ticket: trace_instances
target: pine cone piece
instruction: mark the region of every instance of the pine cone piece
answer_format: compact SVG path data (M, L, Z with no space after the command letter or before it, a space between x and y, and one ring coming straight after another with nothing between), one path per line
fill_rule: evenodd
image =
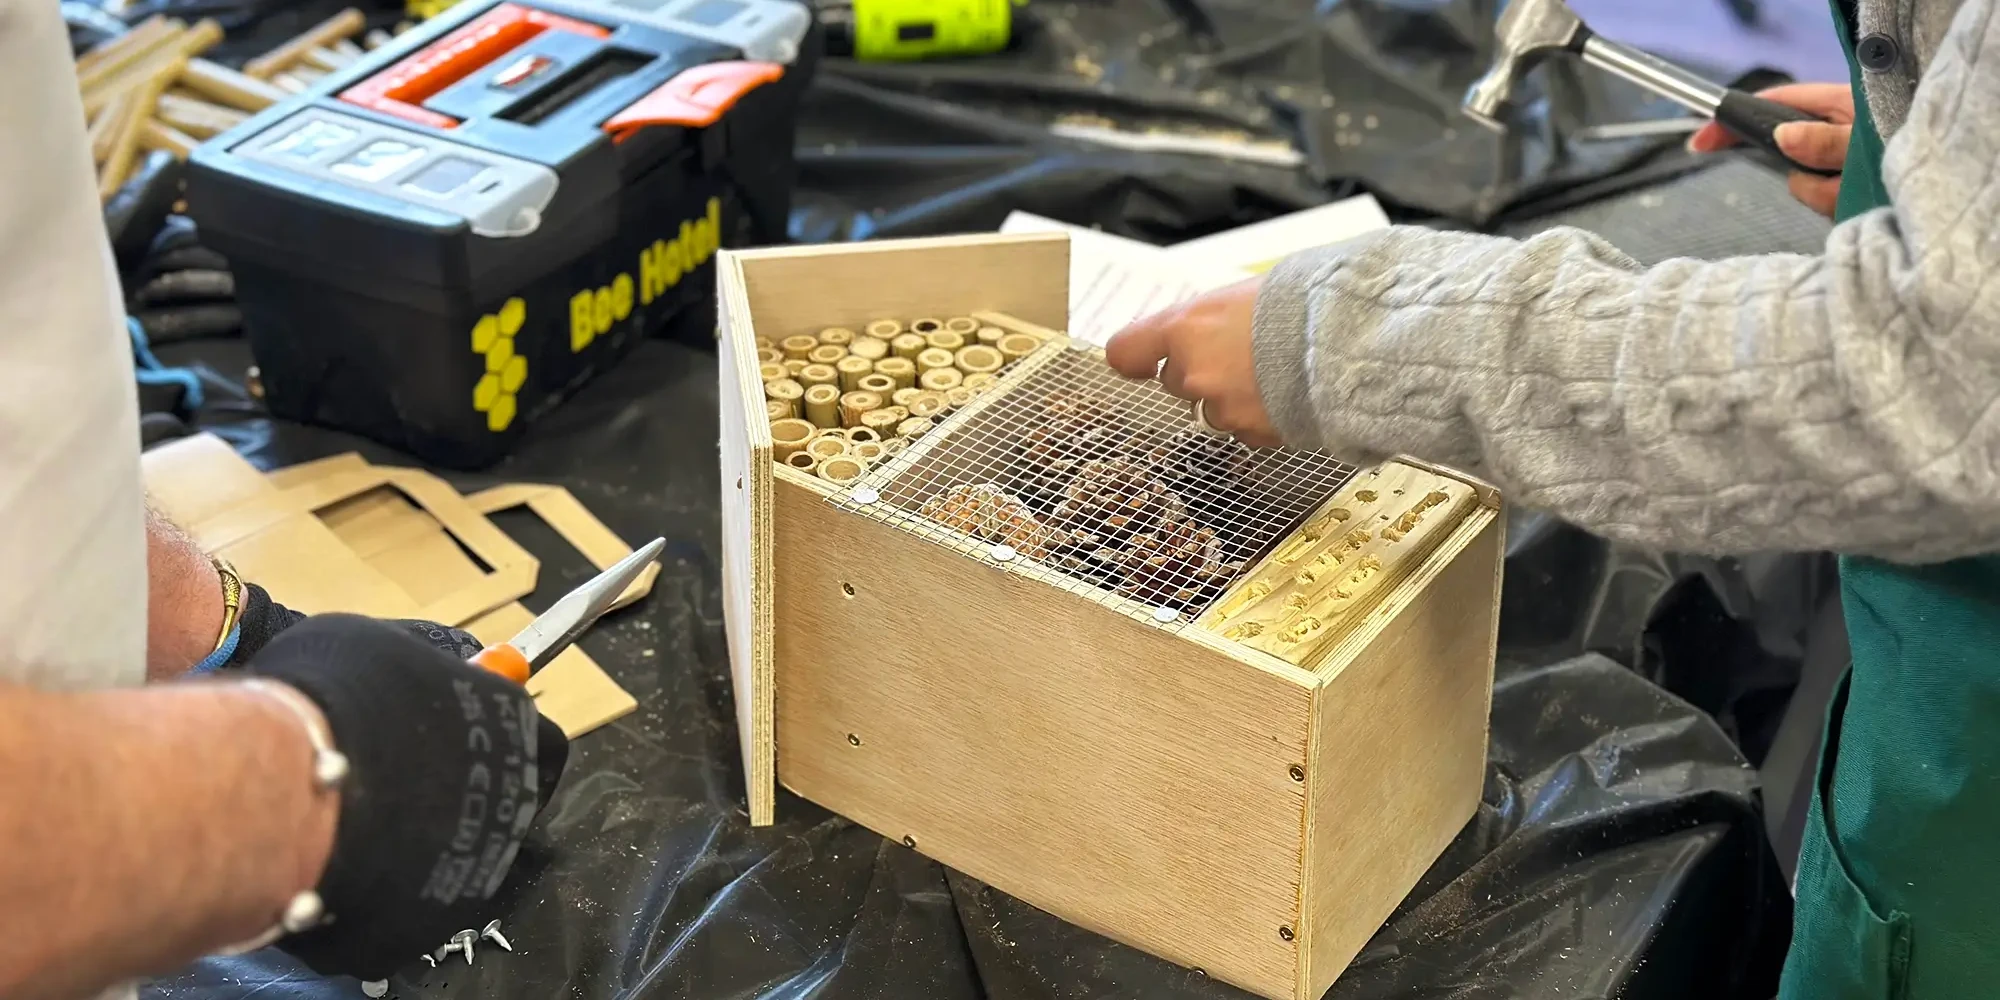
M1008 545L1032 559L1045 560L1069 543L1068 535L1044 524L1023 501L993 484L984 483L958 486L926 502L918 511L922 516L983 541Z
M1112 458L1127 450L1134 433L1130 426L1108 402L1094 396L1074 393L1053 393L1044 399L1033 425L1022 437L1022 455L1025 468L1023 491L1031 503L1039 501L1044 508L1055 505L1082 464Z
M1250 448L1235 438L1204 433L1194 428L1178 431L1151 451L1149 457L1156 475L1175 488L1186 493L1231 494L1239 493L1250 476L1254 457Z
M1079 467L1051 518L1062 530L1092 536L1105 544L1122 547L1135 536L1188 519L1186 507L1180 496L1149 474L1146 467L1129 459L1113 458L1085 462Z
M1215 599L1245 568L1243 561L1225 562L1217 532L1189 520L1162 524L1158 530L1134 537L1131 545L1117 560L1125 578L1118 592L1150 604L1175 604L1183 607Z

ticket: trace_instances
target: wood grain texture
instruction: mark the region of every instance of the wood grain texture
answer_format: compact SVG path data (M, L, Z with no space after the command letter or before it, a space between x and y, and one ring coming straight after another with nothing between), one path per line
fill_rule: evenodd
M1297 997L1318 998L1327 990L1478 808L1484 778L1505 523L1497 511L1477 505L1418 571L1399 583L1323 672L1327 679L1314 697L1312 745L1305 781L1311 795L1306 818L1300 976Z
M1279 934L1298 914L1305 791L1288 770L1304 762L1313 675L1290 668L1257 669L1217 648L1144 624L1025 575L978 562L898 527L850 512L782 475L775 483L776 599L784 627L777 634L779 772L786 786L891 838L1076 924L1267 996L1290 997L1298 975L1296 945Z
M772 606L772 444L764 410L753 329L739 252L723 251L718 254L720 449L724 613L749 815L753 827L774 823L776 798L775 693L772 677L774 618Z
M1057 328L1067 325L1068 241L1064 234L986 234L746 251L739 253L748 308L757 334L778 341L787 336L815 333L829 326L860 329L884 317L907 321L919 315L966 314L989 310L1012 314L1031 323Z

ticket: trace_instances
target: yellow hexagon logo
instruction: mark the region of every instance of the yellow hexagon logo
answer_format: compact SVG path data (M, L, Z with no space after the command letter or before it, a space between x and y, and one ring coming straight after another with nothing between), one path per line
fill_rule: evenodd
M525 324L526 314L525 302L520 297L511 297L496 312L481 317L470 332L473 351L482 356L485 372L475 387L472 400L475 411L487 414L488 430L498 433L510 426L519 409L515 394L525 383L528 372L527 359L515 351L514 339Z

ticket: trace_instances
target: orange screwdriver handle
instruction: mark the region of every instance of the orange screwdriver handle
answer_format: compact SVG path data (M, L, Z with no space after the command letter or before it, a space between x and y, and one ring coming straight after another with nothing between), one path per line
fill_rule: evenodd
M470 663L519 684L525 684L529 679L531 668L528 659L511 644L501 643L487 647L470 659Z

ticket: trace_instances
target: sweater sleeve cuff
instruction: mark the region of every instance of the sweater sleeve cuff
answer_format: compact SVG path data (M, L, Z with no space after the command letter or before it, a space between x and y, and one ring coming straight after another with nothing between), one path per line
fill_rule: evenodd
M1316 360L1312 350L1312 317L1338 314L1338 308L1323 301L1334 292L1327 286L1343 260L1374 242L1375 233L1342 243L1308 250L1286 256L1265 275L1254 309L1252 327L1254 369L1264 407L1280 437L1289 445L1312 448L1329 447L1327 429L1317 414L1312 392L1312 374Z

